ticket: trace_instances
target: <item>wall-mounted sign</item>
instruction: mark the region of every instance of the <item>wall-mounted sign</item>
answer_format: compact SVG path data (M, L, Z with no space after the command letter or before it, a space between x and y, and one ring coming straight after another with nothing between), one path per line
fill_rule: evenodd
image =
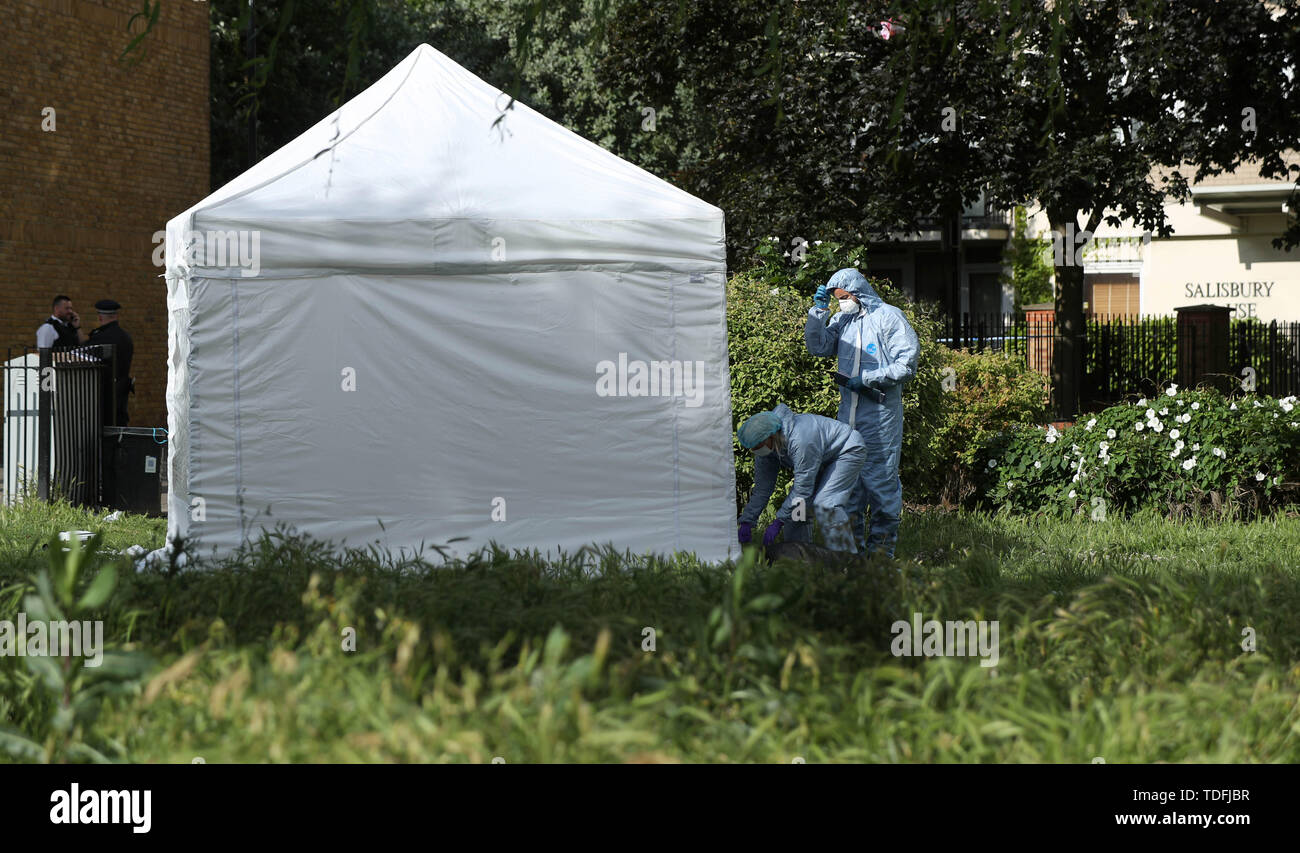
M1207 300L1226 300L1225 304L1236 309L1234 317L1260 317L1259 300L1270 299L1276 282L1270 281L1218 281L1216 282L1187 282L1184 286L1184 296L1188 299Z

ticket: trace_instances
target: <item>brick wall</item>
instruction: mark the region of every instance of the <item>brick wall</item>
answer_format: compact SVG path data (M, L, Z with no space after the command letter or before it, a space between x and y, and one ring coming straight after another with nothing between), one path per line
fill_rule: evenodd
M166 221L208 195L209 157L208 3L197 0L163 0L158 24L145 40L145 54L137 64L126 66L117 60L128 41L128 19L141 8L140 0L0 0L0 170L0 358L9 346L34 345L36 328L49 314L51 298L59 292L71 296L86 332L96 325L93 303L111 297L123 304L119 322L134 338L137 392L130 402L132 425L165 426L167 316L162 268L153 266L153 233L165 229ZM55 108L55 131L42 130L44 107Z

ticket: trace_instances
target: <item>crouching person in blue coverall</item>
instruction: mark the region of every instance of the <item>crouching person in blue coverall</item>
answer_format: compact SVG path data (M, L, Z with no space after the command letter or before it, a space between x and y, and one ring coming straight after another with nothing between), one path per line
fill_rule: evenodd
M903 387L915 375L919 350L918 337L901 310L885 303L859 271L849 268L837 271L826 284L818 288L805 325L805 344L812 356L838 357L838 371L851 378L842 388L837 420L855 428L867 445L867 458L850 512L856 540L863 539L862 511L869 505L871 522L865 550L894 556L902 508L902 487L899 473L903 428ZM828 323L830 297L838 299L840 311Z
M754 486L751 496L738 520L740 544L752 541L753 528L774 491L779 467L793 471L793 482L789 494L763 535L763 546L771 545L784 530L786 542L809 541L810 532L806 514L808 506L812 508L828 549L856 553L857 549L849 522L848 509L867 454L867 448L861 437L847 425L816 414L797 414L781 403L774 410L753 415L742 424L738 432L739 444L755 453ZM801 521L794 518L798 506L803 508Z

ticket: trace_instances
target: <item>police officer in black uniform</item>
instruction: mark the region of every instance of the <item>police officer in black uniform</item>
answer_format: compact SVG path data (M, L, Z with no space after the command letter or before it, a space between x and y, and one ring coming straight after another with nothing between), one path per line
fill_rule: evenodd
M121 307L119 303L109 298L95 303L101 325L89 334L89 343L96 345L112 345L113 374L116 381L116 398L111 409L106 398L105 425L109 424L111 415L116 414L115 426L126 426L128 422L128 395L132 390L130 371L133 355L133 343L129 334L118 325L117 314Z
M120 327L117 321L117 313L121 307L119 303L108 298L95 303L101 325L90 333L88 345L112 345L111 355L103 349L96 353L103 358L112 358L111 373L105 371L102 389L103 408L103 426L125 427L128 423L127 402L131 387L130 369L133 356L133 342L128 333ZM116 474L120 438L106 435L103 440L102 472L103 506L121 507ZM115 386L116 394L111 396Z
M79 317L73 309L72 303L69 297L61 294L55 297L52 303L52 314L37 330L37 347L42 348L57 348L64 349L79 346L82 342Z

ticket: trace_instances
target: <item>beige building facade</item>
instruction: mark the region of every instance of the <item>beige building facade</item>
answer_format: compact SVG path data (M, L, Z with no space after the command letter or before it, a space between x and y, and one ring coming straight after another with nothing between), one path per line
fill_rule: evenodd
M1193 185L1189 202L1167 204L1164 211L1174 234L1164 238L1151 236L1131 225L1098 227L1093 243L1080 253L1084 268L1086 310L1093 316L1168 316L1180 307L1209 304L1233 308L1233 319L1252 318L1263 321L1300 322L1300 247L1287 252L1271 246L1297 215L1290 205L1293 182L1262 179L1254 169L1242 169ZM1032 225L1043 237L1051 238L1044 215L1038 211Z
M1103 223L1081 249L1077 234L1054 242L1053 251L1085 268L1085 312L1094 317L1169 316L1179 307L1206 304L1224 305L1234 309L1233 317L1300 323L1300 247L1287 253L1271 245L1297 217L1290 200L1295 183L1261 178L1257 169L1245 168L1193 185L1191 201L1166 204L1165 213L1174 233L1160 239L1130 224L1115 227ZM981 200L965 212L962 222L959 270L953 271L953 253L944 245L937 227L870 246L869 266L871 275L887 278L911 298L939 303L947 314L970 314L974 319L1017 311L1005 255L1011 233L1011 213ZM1030 207L1027 224L1029 236L1054 241L1044 211ZM960 284L954 296L954 277Z

